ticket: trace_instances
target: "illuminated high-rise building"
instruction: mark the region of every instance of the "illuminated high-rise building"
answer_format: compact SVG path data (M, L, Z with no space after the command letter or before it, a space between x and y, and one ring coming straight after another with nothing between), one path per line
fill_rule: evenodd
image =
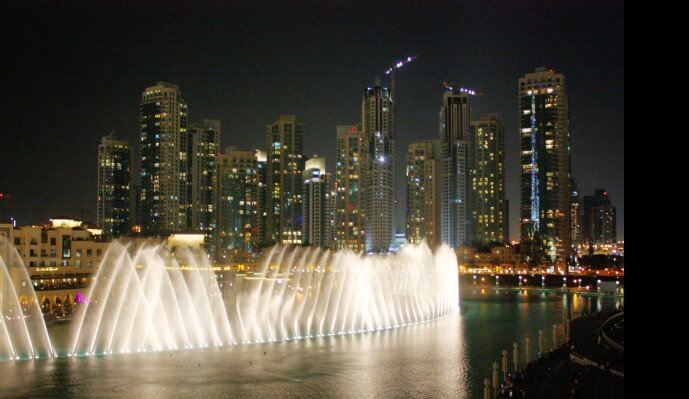
M131 151L128 141L116 138L114 132L103 138L98 148L98 165L97 172L98 176L97 189L97 225L103 229L103 233L110 237L116 237L129 233L130 215L131 172L130 168L131 160Z
M258 182L258 224L259 248L267 247L270 244L267 220L268 210L267 197L268 199L267 180L267 157L266 152L258 149L254 151L257 160Z
M188 229L203 232L206 237L206 246L211 254L213 252L212 245L216 224L214 212L214 175L216 171L215 164L216 157L219 152L220 138L220 121L216 120L205 119L200 122L189 124L187 134L187 193L188 203L186 217L186 225Z
M246 151L238 150L234 147L228 147L224 154L220 154L216 157L214 178L216 187L215 214L217 220L216 241L216 260L220 261L227 258L233 249L243 249L250 253L257 251L259 247L259 176L257 154L253 151Z
M130 191L129 220L130 226L129 226L132 233L141 233L140 216L140 185L132 182Z
M376 81L374 87L365 89L362 101L362 129L364 149L364 165L362 170L364 174L365 246L366 252L388 252L394 244L395 170L395 140L391 133L391 110L392 102L390 91L386 88L381 87L380 82Z
M9 224L13 223L12 214L12 206L13 204L12 199L12 195L8 193L4 193L0 192L0 224Z
M325 167L325 158L314 156L306 161L304 170L302 176L304 186L302 194L303 202L303 226L302 243L306 245L315 246L326 248L330 245L330 240L328 236L329 206L328 202L329 196L329 189L328 178Z
M326 211L326 219L324 247L330 249L337 249L337 239L338 229L337 225L338 215L338 193L335 184L335 180L332 174L327 174L327 189L325 197Z
M570 212L571 220L571 239L572 245L575 249L577 244L581 242L581 220L580 209L581 201L578 190L577 183L574 177L570 177L570 191L571 199L570 197L571 208Z
M284 115L272 124L266 126L267 172L267 240L271 243L294 244L302 244L302 172L304 168L302 125L294 115Z
M186 229L188 200L187 181L187 106L177 85L159 81L155 86L147 87L142 94L140 109L141 164L140 179L140 221L143 235L159 235Z
M569 258L571 251L571 222L569 109L565 86L565 76L543 68L538 68L532 73L528 73L518 81L521 152L521 197L520 212L522 251L532 261L537 263L554 262L562 264Z
M337 137L337 156L335 180L335 189L337 193L336 203L337 207L335 223L335 234L336 248L340 250L347 248L359 253L365 249L364 233L365 229L364 218L363 161L363 133L358 125L336 127Z
M406 240L411 243L420 243L424 238L431 249L435 248L440 242L440 140L430 140L411 143L408 147L407 160L406 180L407 188L406 229Z
M504 222L503 227L503 235L506 242L510 242L510 201L507 199L505 199L504 204L504 214L503 218Z
M465 245L469 245L471 241L470 232L470 223L471 217L469 203L468 143L471 116L468 94L458 89L450 89L443 94L443 104L439 113L439 125L441 148L441 242L456 248Z
M488 114L471 123L469 144L468 146L470 202L469 210L471 214L470 226L472 242L479 244L502 243L506 241L505 230L505 165L504 142L504 127L495 114Z
M613 244L617 242L616 227L616 207L612 205L608 193L603 189L596 189L594 196L585 196L583 203L582 234L584 243L597 245L602 244Z

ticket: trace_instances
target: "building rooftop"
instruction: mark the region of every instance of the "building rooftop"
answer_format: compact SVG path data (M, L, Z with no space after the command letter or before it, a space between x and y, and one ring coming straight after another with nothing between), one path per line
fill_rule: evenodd
M170 88L179 89L179 86L176 84L171 83L163 81L158 81L157 83L156 81L156 86L161 86Z

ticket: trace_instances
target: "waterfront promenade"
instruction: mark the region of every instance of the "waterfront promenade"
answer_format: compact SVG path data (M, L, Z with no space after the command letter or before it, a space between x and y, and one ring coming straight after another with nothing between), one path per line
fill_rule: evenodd
M568 398L624 398L624 358L618 347L614 348L602 339L602 331L604 324L615 312L600 312L592 314L586 314L569 322L570 333L568 342L532 361L516 373L510 373L505 381L501 384L498 394L499 398L553 397ZM623 316L621 322L609 323L605 325L606 329L615 329L616 339L620 338L623 346Z

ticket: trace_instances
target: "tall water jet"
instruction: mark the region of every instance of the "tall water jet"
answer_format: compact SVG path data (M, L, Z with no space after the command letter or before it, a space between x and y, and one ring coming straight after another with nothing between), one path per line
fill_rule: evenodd
M86 305L81 308L76 319L76 330L70 354L99 354L139 352L213 346L234 342L229 322L214 273L205 256L196 256L184 248L172 254L161 244L146 244L130 255L128 248L116 240L107 251L87 295Z
M55 355L46 327L41 309L27 270L15 247L4 238L0 236L0 360L7 359L22 359L44 357L51 357Z
M195 253L183 248L171 254L163 244L148 243L135 250L115 241L106 253L76 320L76 328L70 354L87 355L213 347L241 343L265 342L383 330L430 320L457 311L459 298L456 256L449 247L440 247L435 254L425 245L406 245L399 254L367 256L345 251L335 253L312 247L277 246L268 251L258 269L252 273L238 274L221 287L216 272L203 253Z

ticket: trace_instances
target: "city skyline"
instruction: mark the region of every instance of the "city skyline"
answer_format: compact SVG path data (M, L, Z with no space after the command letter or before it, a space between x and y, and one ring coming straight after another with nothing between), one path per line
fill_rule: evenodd
M530 10L548 16L561 23L557 36L564 42L546 55L527 46L539 37L552 45L557 41L547 36L556 24L546 17L538 35L526 31L517 36L526 42L519 45L505 36L486 44L470 35L452 51L438 45L418 47L443 31L427 24L437 11L422 10L412 18L414 8L394 14L389 24L404 25L403 20L412 20L411 26L394 35L379 52L358 58L356 50L373 48L373 44L354 42L352 48L339 47L329 55L344 66L335 67L325 54L310 59L293 39L337 22L327 18L307 28L293 28L284 43L259 35L258 39L270 44L255 55L240 44L238 53L219 46L223 31L211 36L211 48L219 51L221 63L204 63L193 37L172 50L188 49L191 53L182 60L174 59L175 51L156 53L163 62L135 61L133 56L149 47L146 43L129 50L128 56L105 68L105 60L123 48L104 40L110 37L132 37L144 31L135 12L132 32L117 31L117 15L92 37L82 37L58 52L45 47L55 43L49 35L56 32L59 41L94 26L90 24L69 34L64 24L81 20L67 14L62 22L47 23L35 37L46 39L44 44L25 37L13 51L20 59L2 60L3 68L9 71L2 96L8 106L2 113L3 133L0 139L9 167L0 171L0 191L13 194L15 215L20 224L37 223L57 215L83 216L95 222L96 170L96 144L113 129L138 152L138 107L141 89L162 80L178 84L189 107L189 121L211 118L221 120L224 133L220 147L235 144L247 149L263 147L265 125L281 114L296 114L304 126L304 156L309 157L315 153L327 159L327 169L334 170L336 143L335 127L358 121L361 89L372 85L376 75L389 87L383 68L392 61L416 53L420 57L397 75L397 154L403 154L409 142L437 138L437 113L443 91L440 82L448 80L483 91L484 96L470 98L473 116L495 111L505 124L506 198L511 201L510 239L518 239L519 222L518 143L516 79L542 65L566 74L571 115L572 173L579 185L579 192L585 195L600 187L607 189L617 208L618 239L624 240L624 157L623 86L623 21L614 17L623 7L588 4L577 6L559 4ZM404 210L404 157L397 156L396 197ZM263 66L253 75L246 71L262 63L274 49L287 59L279 65ZM152 45L168 35L183 35L188 27L172 33L159 26L153 33ZM83 87L84 82L103 83L110 94L106 98ZM102 74L78 69L80 60L103 68ZM325 47L324 39L307 40L303 47L313 50ZM45 91L31 108L26 92ZM596 36L597 40L569 37L568 30ZM28 82L27 74L40 71L39 66L50 72ZM404 212L396 212L395 228L404 227ZM505 56L490 58L495 50L512 46ZM570 17L584 12L593 17L585 22ZM50 65L43 64L41 55L56 55ZM516 50L525 50L512 64L509 57ZM481 12L479 5L467 8L470 16ZM498 5L497 10L509 15L510 5ZM311 11L305 15L317 22L318 13ZM40 152L41 144L52 147L49 153ZM22 179L13 178L19 169L26 172ZM233 65L230 53L236 55L240 65ZM470 63L459 62L471 52ZM46 111L34 116L35 106ZM356 5L344 11L356 14ZM577 24L596 25L583 30ZM235 67L223 73L222 65ZM237 82L238 76L251 82ZM271 89L277 92L265 100ZM91 52L88 43L97 44Z

